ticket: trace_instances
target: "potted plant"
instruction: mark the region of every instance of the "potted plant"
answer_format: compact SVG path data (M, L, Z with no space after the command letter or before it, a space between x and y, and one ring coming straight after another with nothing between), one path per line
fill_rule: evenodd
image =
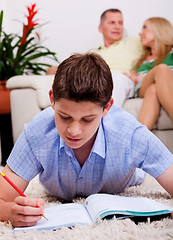
M39 39L39 35L35 31L39 25L37 20L33 20L38 12L39 11L35 9L37 4L30 4L32 5L27 7L27 12L29 12L25 16L27 23L23 23L23 30L21 36L17 34L12 34L14 33L9 34L5 33L2 29L3 15L3 11L0 12L0 87L3 91L9 95L9 91L6 88L6 81L11 77L15 75L30 74L41 74L46 72L47 68L52 65L42 62L38 61L41 57L46 56L58 62L56 57L56 53L51 51L47 48L41 45ZM3 99L3 93L0 93L0 114L10 112L10 107L9 96L6 97L9 99ZM9 108L5 109L5 104L6 102Z

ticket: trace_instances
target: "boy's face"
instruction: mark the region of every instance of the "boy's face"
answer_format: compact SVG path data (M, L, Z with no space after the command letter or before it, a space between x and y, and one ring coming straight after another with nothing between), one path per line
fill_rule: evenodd
M59 134L66 144L73 149L77 149L85 145L89 145L93 143L100 123L102 117L106 115L113 103L112 98L103 111L103 108L94 103L90 102L83 101L81 102L77 102L61 98L61 99L55 102L54 101L52 90L50 90L50 94L49 92L52 107L55 112L55 123Z

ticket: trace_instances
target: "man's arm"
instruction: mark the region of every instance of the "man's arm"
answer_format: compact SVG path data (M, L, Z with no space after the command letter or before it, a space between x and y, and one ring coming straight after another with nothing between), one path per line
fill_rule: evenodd
M19 194L4 178L0 176L0 190L1 188L0 195L0 221L7 221L9 220L12 224L14 226L19 226L17 227L35 225L38 220L41 219L41 215L43 214L44 208L44 200L40 199L32 199L25 197L23 197L19 196ZM28 182L23 179L16 174L6 165L4 169L3 168L3 173L8 176L11 181L15 183L21 191L24 191L28 185Z
M167 169L158 177L156 179L165 190L173 197L173 163L167 168L169 169Z

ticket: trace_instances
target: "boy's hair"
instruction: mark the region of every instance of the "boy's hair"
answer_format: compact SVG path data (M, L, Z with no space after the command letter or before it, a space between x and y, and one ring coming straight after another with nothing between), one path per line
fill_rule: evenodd
M106 13L110 12L115 13L120 13L122 16L122 13L119 9L112 8L105 10L101 15L100 19L100 23L104 22L104 21L106 18Z
M75 54L71 56L62 62L58 67L57 71L55 75L53 86L53 92L54 100L57 101L61 98L71 100L76 102L85 101L90 101L96 103L100 106L104 108L110 99L111 99L113 87L112 75L109 67L100 55L93 53L88 53L84 54Z

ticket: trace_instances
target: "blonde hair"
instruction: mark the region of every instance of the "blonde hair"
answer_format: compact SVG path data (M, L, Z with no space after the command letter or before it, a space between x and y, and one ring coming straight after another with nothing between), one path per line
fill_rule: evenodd
M154 63L154 66L159 64L160 63L164 60L171 50L173 46L173 27L172 25L167 19L159 17L154 17L147 19L151 25L155 38L154 43L155 51L157 58ZM149 55L151 55L151 48L147 47L144 47L144 51L142 56L141 57L138 61L135 67L135 70L137 70L144 60L146 60Z

